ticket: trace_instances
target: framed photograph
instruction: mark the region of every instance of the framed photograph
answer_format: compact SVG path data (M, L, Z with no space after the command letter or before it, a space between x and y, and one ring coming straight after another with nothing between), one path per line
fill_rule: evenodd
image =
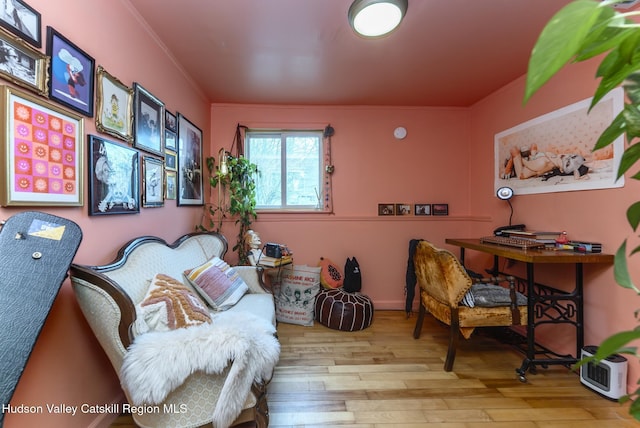
M167 170L176 171L177 169L177 153L172 151L166 150L165 153L165 167Z
M48 93L47 83L48 79L49 57L29 46L19 39L3 30L0 30L0 77L1 77L17 85L35 92L40 95L47 97Z
M202 166L202 153L203 135L201 130L180 113L177 113L178 137L178 189L177 202L178 206L197 205L204 205Z
M385 203L381 204L378 204L378 215L381 216L391 216L395 215L395 204L391 203Z
M411 215L411 205L409 204L396 204L395 209L395 214L398 215L404 216L405 215Z
M432 215L437 216L447 216L448 214L448 204L432 204L431 207Z
M427 216L431 215L431 205L429 204L415 204L414 207L414 214L417 216Z
M89 215L126 214L140 213L140 179L139 156L138 151L120 143L113 142L97 136L89 135L89 200Z
M164 103L157 98L144 88L138 83L134 83L134 146L140 149L160 156L164 156L164 128L165 110Z
M166 187L166 191L165 198L167 200L176 200L177 196L177 172L173 171L165 170L166 184L165 189Z
M49 97L54 100L88 117L93 117L94 109L94 72L95 60L51 27L47 27L47 54L51 59L51 77L49 85Z
M164 173L162 160L149 156L144 156L142 165L143 179L142 187L143 189L143 207L162 207L164 204Z
M96 73L96 114L95 116L96 128L99 132L105 133L123 140L129 143L133 141L133 89L126 86L118 79L110 74L99 64Z
M177 132L177 120L176 116L167 110L165 110L165 128L170 131L175 132L173 133Z
M2 106L2 128L0 158L2 169L3 184L0 188L0 206L83 206L84 125L82 116L67 111L32 94L7 86L0 86L0 94Z
M177 138L176 133L167 129L164 130L165 140L165 149L167 149L175 151L177 150Z
M4 0L2 10L0 13L0 25L9 31L37 48L41 48L42 44L41 19L41 14L21 0Z

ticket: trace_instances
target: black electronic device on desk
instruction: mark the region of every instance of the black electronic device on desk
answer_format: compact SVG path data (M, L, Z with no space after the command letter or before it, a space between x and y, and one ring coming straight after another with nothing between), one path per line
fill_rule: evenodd
M258 265L266 267L277 267L289 264L293 262L292 253L286 245L275 243L267 243L264 247L257 261Z
M494 236L498 236L507 235L509 231L522 231L526 230L526 226L523 224L519 224L515 225L501 226L497 228L493 231Z

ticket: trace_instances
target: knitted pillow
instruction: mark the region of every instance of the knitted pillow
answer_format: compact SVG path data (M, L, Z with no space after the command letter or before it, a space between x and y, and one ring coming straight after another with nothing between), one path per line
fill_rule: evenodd
M161 274L156 274L151 281L144 299L137 306L137 313L144 321L148 330L157 331L165 331L208 323L212 322L208 310L201 300L179 281L167 275Z
M234 269L218 257L214 257L203 264L194 268L184 272L185 279L194 287L205 301L214 309L220 311L227 310L236 304L249 289L248 285L244 281Z

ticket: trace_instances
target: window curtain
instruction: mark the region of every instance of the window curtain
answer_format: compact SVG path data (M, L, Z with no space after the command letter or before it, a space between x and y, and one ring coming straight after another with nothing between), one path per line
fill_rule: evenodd
M331 138L334 134L334 129L328 124L323 133L324 142L323 147L324 153L323 166L324 164L323 179L323 193L322 191L323 204L322 211L329 213L333 213L332 184L332 175L334 171L334 166L332 162L331 151Z

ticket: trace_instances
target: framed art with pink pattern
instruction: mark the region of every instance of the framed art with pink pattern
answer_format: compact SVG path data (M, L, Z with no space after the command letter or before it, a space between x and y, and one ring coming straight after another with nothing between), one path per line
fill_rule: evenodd
M0 205L7 206L83 206L83 197L84 125L82 116L71 112L23 91L7 86L0 86L0 93L2 109L1 140L0 164L4 169L4 182L0 189Z

